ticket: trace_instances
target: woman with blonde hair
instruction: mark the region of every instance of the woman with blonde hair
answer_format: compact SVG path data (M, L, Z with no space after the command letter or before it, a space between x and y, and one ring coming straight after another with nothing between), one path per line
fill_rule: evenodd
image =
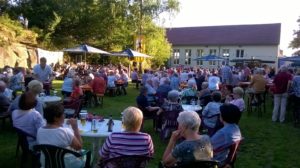
M127 155L137 155L152 156L154 152L153 143L150 135L146 133L139 132L143 121L143 113L138 108L134 107L127 107L123 112L123 119L122 117L123 126L125 130L122 132L113 132L106 140L99 152L101 159L104 160L120 156Z

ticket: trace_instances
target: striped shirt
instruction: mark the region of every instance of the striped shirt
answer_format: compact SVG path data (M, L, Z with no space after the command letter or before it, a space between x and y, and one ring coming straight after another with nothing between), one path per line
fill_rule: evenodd
M152 156L154 152L153 143L150 135L145 133L137 132L138 133L128 132L114 132L108 137L103 145L101 150L99 152L100 155L103 160L116 157L124 155L141 155Z

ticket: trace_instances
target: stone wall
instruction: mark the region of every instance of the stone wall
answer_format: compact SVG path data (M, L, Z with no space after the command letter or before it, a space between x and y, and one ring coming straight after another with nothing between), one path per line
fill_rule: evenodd
M27 46L23 44L17 43L11 43L13 44L1 47L0 48L0 68L2 68L7 65L12 67L17 66L21 67L32 68L36 63L37 65L37 58L36 49L32 47Z

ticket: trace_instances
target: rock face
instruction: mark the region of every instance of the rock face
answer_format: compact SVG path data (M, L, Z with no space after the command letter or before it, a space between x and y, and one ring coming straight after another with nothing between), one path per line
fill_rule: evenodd
M19 67L32 68L36 63L37 65L37 58L36 49L19 43L13 43L12 45L0 47L0 68L2 68L7 65L12 67L19 66Z
M0 16L0 68L2 68L7 65L12 67L19 66L19 67L32 68L37 62L37 58L36 49L33 47L30 46L36 46L37 44L36 37L37 39L37 34L29 30L25 29L17 22L9 19L8 17L4 16Z

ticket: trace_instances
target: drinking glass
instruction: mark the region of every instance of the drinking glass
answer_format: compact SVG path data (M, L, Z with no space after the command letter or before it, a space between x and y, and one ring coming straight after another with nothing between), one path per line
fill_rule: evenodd
M80 113L80 121L82 126L85 126L86 124L87 113Z

